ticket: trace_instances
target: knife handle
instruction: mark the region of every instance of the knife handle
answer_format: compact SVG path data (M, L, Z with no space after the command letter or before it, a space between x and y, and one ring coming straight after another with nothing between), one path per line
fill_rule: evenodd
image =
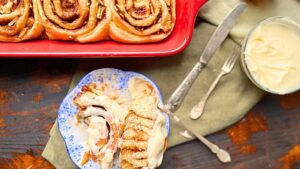
M197 62L189 73L186 77L177 88L173 94L170 97L167 102L166 107L168 109L174 113L181 104L184 98L191 87L193 83L196 79L203 68L205 67L206 63L202 63L201 61L199 62Z

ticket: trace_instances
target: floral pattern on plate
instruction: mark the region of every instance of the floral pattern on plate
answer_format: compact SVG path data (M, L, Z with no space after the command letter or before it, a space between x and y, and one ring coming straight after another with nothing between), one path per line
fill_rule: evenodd
M83 169L99 169L101 168L99 164L94 162L91 160L87 162L83 167L81 164L82 158L85 152L89 150L86 139L87 139L87 133L79 130L81 129L76 124L76 120L75 116L77 112L77 106L73 102L74 97L81 91L82 86L86 85L93 82L96 83L107 82L115 88L120 90L122 92L127 92L128 83L130 79L134 77L138 77L143 79L149 82L154 88L157 92L159 100L162 104L162 97L160 93L159 89L154 82L145 76L136 72L126 71L110 68L104 68L95 70L89 73L84 77L81 80L75 87L64 99L61 104L59 108L57 121L59 130L64 140L68 154L70 158L74 163L74 164ZM113 162L113 168L116 169L120 168L119 161L116 157ZM170 126L169 119L167 114L163 113L166 118L166 127L169 132Z

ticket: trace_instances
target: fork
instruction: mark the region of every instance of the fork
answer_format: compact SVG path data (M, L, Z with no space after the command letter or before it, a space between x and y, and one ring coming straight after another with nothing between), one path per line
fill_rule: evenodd
M230 73L234 66L240 53L239 51L240 47L239 45L238 45L234 48L233 53L225 62L220 73L214 81L210 87L208 91L199 103L195 106L193 108L190 114L190 117L195 120L196 119L198 119L202 114L206 103L208 99L208 98L217 85L219 81L221 78L229 73Z

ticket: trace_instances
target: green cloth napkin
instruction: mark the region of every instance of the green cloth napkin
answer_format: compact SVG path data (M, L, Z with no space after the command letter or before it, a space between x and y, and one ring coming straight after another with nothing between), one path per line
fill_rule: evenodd
M232 30L229 38L227 38L211 60L206 68L201 73L186 97L182 105L175 114L191 126L194 131L204 135L210 134L223 129L236 122L244 116L248 111L252 107L261 99L264 93L253 85L244 74L241 69L239 63L236 64L232 72L228 75L222 78L217 87L211 95L206 105L205 111L199 120L190 120L189 114L193 106L198 103L220 71L223 64L227 57L231 55L235 46L246 34L253 25L266 17L278 15L289 16L300 22L300 16L296 14L299 12L300 3L295 0L271 0L270 2L259 6L249 6L241 17L236 25ZM217 25L222 22L225 15L230 11L237 1L235 0L210 0L200 11L199 16L203 18L206 22L196 23L191 43L186 50L179 54L163 58L125 59L95 59L81 60L70 87L71 90L85 74L92 70L107 67L111 67L140 72L153 79L160 88L165 100L169 97L176 88L188 73L198 59L206 44ZM55 123L50 133L50 138L42 155L53 164L56 168L71 169L76 168L68 157L64 143ZM185 130L171 119L171 132L168 139L169 147L194 139L193 137L189 139L182 137L179 133Z

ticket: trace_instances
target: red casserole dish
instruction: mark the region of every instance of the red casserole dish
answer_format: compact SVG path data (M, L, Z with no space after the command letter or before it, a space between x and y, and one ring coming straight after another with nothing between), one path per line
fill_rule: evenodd
M96 43L82 44L74 42L39 40L17 43L0 43L0 57L22 57L59 58L98 58L121 57L155 57L172 55L178 53L186 48L190 41L192 36L195 20L199 9L207 0L177 0L176 3L176 25L171 35L166 39L158 43L142 44L124 44L112 41L105 41Z

